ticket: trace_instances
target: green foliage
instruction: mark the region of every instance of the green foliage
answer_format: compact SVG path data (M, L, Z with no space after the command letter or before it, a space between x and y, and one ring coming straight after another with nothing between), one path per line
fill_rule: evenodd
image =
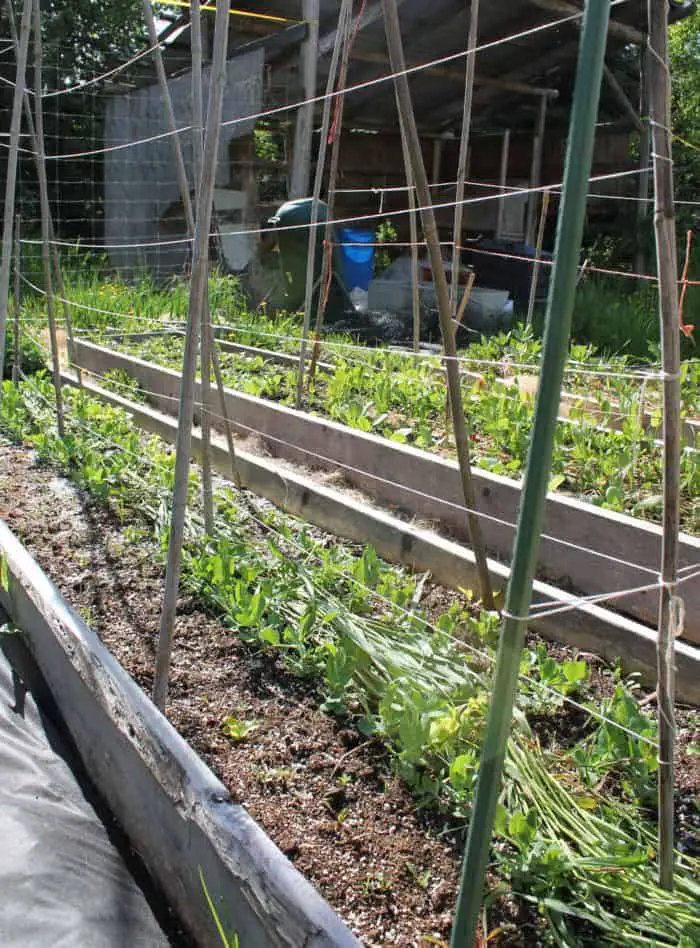
M376 240L378 244L390 244L396 242L398 238L398 234L394 225L390 219L381 220L376 232ZM390 250L382 248L377 248L375 252L374 261L374 271L375 275L381 272L389 266L396 255Z
M27 336L20 333L19 363L22 372L26 375L33 375L46 369L46 359L39 345ZM12 326L8 325L5 338L4 375L5 380L11 378L14 358L14 332Z
M393 750L397 768L423 804L443 807L459 818L469 819L489 698L495 617L480 615L465 597L430 625L419 605L421 583L379 559L371 548L354 553L337 544L330 548L274 510L258 515L231 490L217 490L217 532L211 539L204 536L193 483L193 508L186 530L182 583L250 645L274 653L293 674L314 676L331 712L355 715L361 732L384 738ZM584 919L604 945L697 943L700 896L697 862L678 853L675 894L665 893L655 885L654 830L637 804L646 800L655 763L643 738L655 733L629 688L619 681L612 698L603 709L610 721L589 720L582 741L570 752L540 746L531 734L525 715L561 715L561 699L574 692L584 707L588 668L583 662L556 663L544 649L536 649L527 668L506 765L507 779L498 810L495 866L516 892L538 904L559 944L577 944L576 928ZM68 434L61 441L54 428L51 385L41 377L18 388L5 383L0 401L0 425L25 441L121 516L150 527L164 558L168 524L167 509L172 482L172 452L156 439L141 435L123 412L95 402L79 390L66 390ZM232 740L245 739L257 722L229 715L222 724ZM604 783L621 788L625 799L601 793Z

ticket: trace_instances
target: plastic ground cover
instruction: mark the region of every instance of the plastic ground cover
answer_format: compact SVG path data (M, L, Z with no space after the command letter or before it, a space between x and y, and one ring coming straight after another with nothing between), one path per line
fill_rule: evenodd
M0 944L5 948L29 948L51 946L57 948L156 948L170 944L131 869L135 864L118 830L114 827L84 777L46 697L18 635L0 635Z

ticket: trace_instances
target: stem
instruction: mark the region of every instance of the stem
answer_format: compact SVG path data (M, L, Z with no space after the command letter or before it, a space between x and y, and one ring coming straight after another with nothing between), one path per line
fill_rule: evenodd
M548 302L542 370L516 536L503 625L497 657L493 690L482 754L475 800L470 822L459 897L452 936L452 948L471 948L474 942L495 815L518 680L525 630L524 617L529 609L543 517L576 286L577 266L584 220L611 0L589 0L585 9L558 226L555 257Z
M396 0L383 0L386 37L392 72L399 73L394 79L401 117L406 130L408 148L420 204L424 234L428 247L437 297L447 380L463 494L467 510L468 528L477 565L482 602L487 609L493 608L493 598L487 561L480 523L476 514L476 499L471 474L469 448L469 435L463 405L455 341L451 326L449 293L435 216L432 206L429 187L405 69L405 61Z

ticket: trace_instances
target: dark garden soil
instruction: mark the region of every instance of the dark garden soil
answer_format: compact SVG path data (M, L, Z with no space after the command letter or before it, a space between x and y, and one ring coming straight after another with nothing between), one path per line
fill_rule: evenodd
M438 817L417 813L414 799L393 774L386 750L318 710L312 684L289 676L278 662L240 643L233 633L186 598L179 602L170 684L169 719L275 842L368 946L423 946L447 943L458 881L459 857L452 828ZM0 441L0 515L23 541L72 606L78 610L135 680L150 694L164 573L156 564L153 547L139 535L138 526L124 526L48 467L37 466L31 452ZM488 923L502 929L489 945L535 946L540 942L532 919L505 901ZM700 790L700 759L690 748L700 737L693 717L680 714L682 746L678 781L686 795ZM220 722L230 715L251 726L246 740L236 743L223 735ZM430 590L437 604L445 591Z

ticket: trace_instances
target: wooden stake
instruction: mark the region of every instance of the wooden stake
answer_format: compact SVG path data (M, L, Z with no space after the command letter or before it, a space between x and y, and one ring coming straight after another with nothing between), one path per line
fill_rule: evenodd
M399 73L394 80L400 109L407 134L409 152L420 205L424 232L429 252L438 305L447 379L464 500L468 511L468 526L480 580L480 593L485 609L493 609L493 598L484 542L476 510L476 498L471 475L469 448L469 434L463 407L457 354L451 326L449 293L435 216L432 206L429 187L405 69L405 61L396 0L383 0L385 29L392 72Z
M49 215L48 223L49 227L49 241L57 287L62 303L67 334L71 350L74 351L74 337L70 305L68 301L57 245L55 241L55 231L52 216ZM33 115L29 93L25 88L23 98L24 112L32 148L35 155L39 153ZM16 55L18 55L19 43L13 9L11 0L7 0L6 6L12 39ZM82 386L82 368L78 365L73 365L79 385Z
M454 222L451 294L451 317L456 318L459 289L459 279L464 209L465 180L467 171L473 94L476 52L478 36L479 0L471 0L467 49L471 51L466 59L465 87L457 178L455 214Z
M210 342L210 348L215 376L218 391L221 417L224 423L224 428L229 454L233 479L238 489L243 490L242 482L237 463L234 440L226 400L223 380L214 331L209 324Z
M299 108L296 125L291 177L289 193L291 198L301 198L307 195L310 183L312 144L315 103L311 102ZM307 24L307 37L301 49L304 95L305 100L313 99L316 95L319 52L319 34L320 0L302 0L302 16Z
M142 0L142 10L150 44L153 48L156 71L166 114L168 131L175 154L176 171L179 189L182 197L187 229L191 235L194 231L194 219L191 201L189 197L189 187L179 137L177 133L177 126L157 31L151 0ZM188 200L183 196L188 195Z
M21 256L20 233L21 219L18 213L15 218L14 239L14 288L13 292L14 312L14 327L12 377L13 385L18 385L21 360L20 332L21 328L20 320L21 308L21 283L20 279L21 269Z
M9 305L9 291L10 275L13 246L13 222L15 207L16 184L22 105L26 80L26 71L33 0L24 0L20 31L20 38L15 79L5 186L2 248L0 262L0 381L4 375L4 368L7 318Z
M217 0L216 20L205 143L199 193L199 205L194 234L193 263L182 377L176 450L175 473L164 600L160 626L153 695L154 703L163 711L167 702L168 678L180 575L188 490L197 352L204 296L208 278L208 252L220 131L222 103L226 79L226 62L230 0Z
M547 189L542 196L542 204L540 216L532 274L526 322L528 326L532 325L539 278L540 263L543 246L544 235L550 199L550 193Z
M319 298L314 329L314 342L308 375L308 385L312 382L320 352L320 334L331 290L334 245L333 244L336 191L345 97L344 92L347 82L347 76L352 40L352 18L348 14L340 63L337 86L338 95L335 101L335 111L333 121L334 133L331 146L331 155L328 179L327 203L328 215L324 232L324 245Z
M42 74L43 49L41 31L41 0L34 0L34 33L35 73L34 90L36 151L35 156L40 192L42 260L44 278L52 364L53 381L55 392L58 432L60 437L64 437L65 431L60 364L55 318L50 249L50 223L51 218L49 205L44 142L42 91L43 87Z
M510 129L506 129L503 134L502 141L499 181L500 196L498 200L497 223L496 221L495 237L498 239L502 237L504 225L507 176L509 155L510 137Z
M541 95L536 125L532 156L529 188L539 188L542 176L542 162L546 124L548 96ZM525 235L526 244L532 245L535 235L535 223L537 214L538 194L533 192L529 197L527 205Z
M205 533L211 537L214 532L214 508L211 451L211 421L210 417L211 399L210 369L211 363L210 338L209 295L206 291L202 311L200 372L201 380L201 439L202 449L201 458L202 502ZM192 76L192 130L195 195L195 204L199 214L199 185L203 160L203 114L201 14L199 0L192 0L190 12L190 29Z
M649 62L650 54L648 48L641 46L640 51L640 112L642 123L639 145L639 163L640 171L638 183L638 200L636 213L637 235L637 246L635 260L635 272L642 275L647 272L646 250L644 238L646 228L645 224L649 211L648 201L649 193L651 138L651 131L649 121ZM645 281L640 280L638 284L643 285Z
M346 30L346 24L352 9L352 0L343 0L339 13L338 26L336 30L324 100L319 145L314 184L309 232L303 321L298 370L295 403L297 409L301 409L303 397L303 388L308 337L310 325L313 294L316 286L315 279L316 246L320 196L324 174L331 110L333 102L332 94L334 89L343 38Z
M654 0L648 0L650 122L652 131L655 208L655 225L662 360L664 375L663 395L664 495L661 582L657 651L658 676L657 695L659 714L659 884L670 891L673 887L674 855L674 770L675 736L674 698L675 682L675 637L683 631L678 626L683 604L677 593L678 567L678 541L680 514L680 468L681 446L680 403L681 399L679 313L671 136L671 87L668 63L667 5Z
M414 178L411 164L406 131L398 103L398 94L396 97L403 156L408 192L409 218L409 228L411 248L411 278L412 300L412 331L413 351L418 353L420 348L420 310L419 265L417 207Z

